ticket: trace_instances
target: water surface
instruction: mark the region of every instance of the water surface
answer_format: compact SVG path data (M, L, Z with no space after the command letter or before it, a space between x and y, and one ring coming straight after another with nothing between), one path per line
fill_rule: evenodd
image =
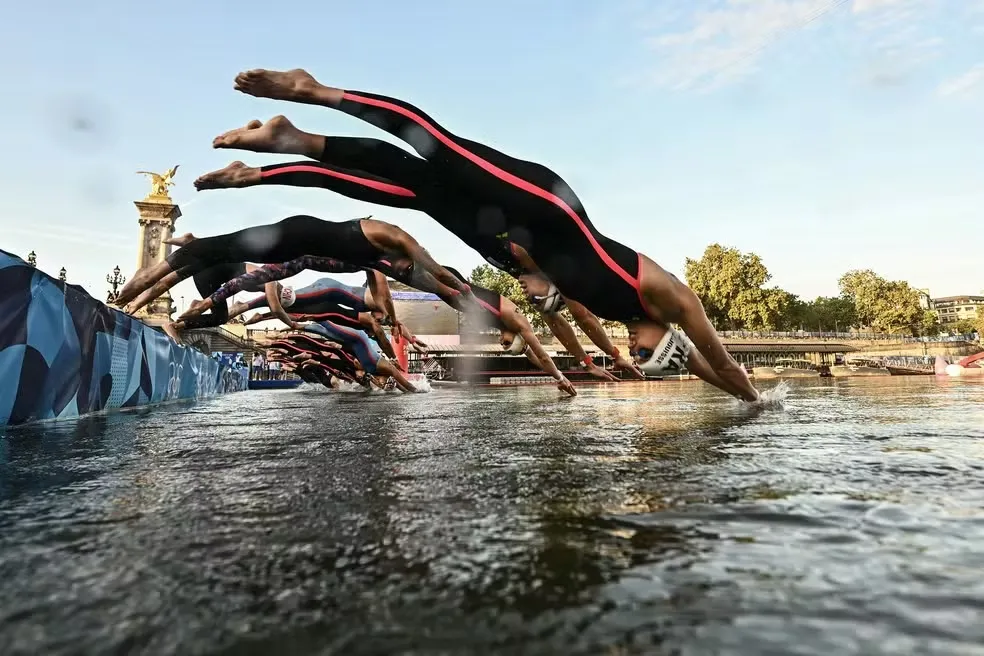
M525 654L731 653L754 654L984 654L984 383L916 377L797 381L783 411L751 412L699 382L581 386L579 398L564 401L553 388L441 389L424 396L333 394L317 390L247 392L218 399L11 431L0 439L0 649L5 654L263 654L492 653Z

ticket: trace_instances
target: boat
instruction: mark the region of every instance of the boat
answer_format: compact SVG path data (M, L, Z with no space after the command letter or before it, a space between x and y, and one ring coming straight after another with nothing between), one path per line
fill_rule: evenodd
M841 364L835 365L830 368L831 375L834 377L851 377L874 376L888 376L892 375L889 369L877 362L869 360L854 360Z
M946 375L956 377L984 377L984 353L979 353L962 359L956 363L944 365L943 371Z
M925 366L920 366L908 365L904 366L898 365L886 365L886 367L892 376L930 375L934 375L936 373L931 365Z
M775 366L766 366L754 367L751 374L756 378L818 378L821 374L817 367L811 362L805 359L783 358L776 359Z

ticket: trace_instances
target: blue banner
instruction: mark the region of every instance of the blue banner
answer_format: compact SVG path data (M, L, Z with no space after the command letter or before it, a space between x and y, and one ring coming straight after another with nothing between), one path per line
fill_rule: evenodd
M106 409L135 407L175 399L193 399L247 389L248 379L244 369L232 367L191 348L177 345L166 335L91 297L83 288L63 283L32 267L19 258L0 249L0 426L21 424L38 420L75 417Z

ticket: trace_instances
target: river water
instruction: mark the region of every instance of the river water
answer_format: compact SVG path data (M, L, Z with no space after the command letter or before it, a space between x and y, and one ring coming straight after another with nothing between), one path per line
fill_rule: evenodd
M915 377L794 382L785 409L753 412L698 382L585 386L573 401L548 388L440 389L422 396L334 394L312 389L243 393L194 404L186 403L9 432L0 438L0 654L637 654L983 654L984 638L984 385L980 381Z

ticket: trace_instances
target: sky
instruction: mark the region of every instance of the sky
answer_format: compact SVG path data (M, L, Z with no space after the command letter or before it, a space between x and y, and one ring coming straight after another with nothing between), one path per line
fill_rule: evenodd
M760 254L773 276L771 282L805 298L837 294L837 279L849 269L866 268L942 296L984 291L984 0L498 0L494 3L442 0L354 2L333 0L145 3L105 0L95 3L37 0L8 8L0 28L7 92L0 106L0 180L0 248L25 257L35 250L39 267L56 276L60 268L99 299L106 295L105 277L117 264L128 278L136 267L138 227L135 205L151 188L137 170L163 171L179 163L172 196L182 209L176 232L206 236L272 222L300 212L338 221L370 214L406 228L441 262L468 272L482 260L425 214L360 204L323 190L268 187L196 193L191 183L198 175L240 159L254 166L283 161L284 157L211 149L212 137L252 120L285 114L300 128L319 133L390 138L350 117L325 109L252 98L232 90L235 73L252 68L306 68L325 84L401 97L419 106L453 132L554 169L574 188L597 228L682 276L685 262L715 242ZM177 304L186 306L196 295L189 280L172 292ZM297 285L320 277L307 271Z

